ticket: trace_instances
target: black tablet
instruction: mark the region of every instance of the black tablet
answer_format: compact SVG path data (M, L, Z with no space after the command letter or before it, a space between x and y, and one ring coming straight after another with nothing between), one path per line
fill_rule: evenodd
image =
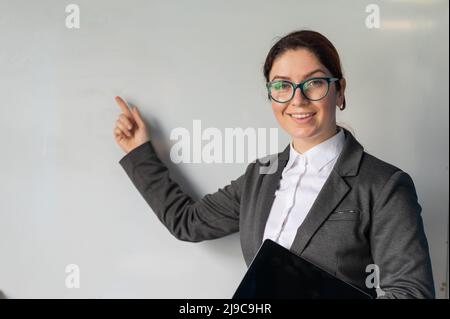
M244 277L232 298L233 299L264 298L289 299L370 299L372 296L360 289L336 277L308 261L300 257L294 253L270 239L266 239L259 249Z

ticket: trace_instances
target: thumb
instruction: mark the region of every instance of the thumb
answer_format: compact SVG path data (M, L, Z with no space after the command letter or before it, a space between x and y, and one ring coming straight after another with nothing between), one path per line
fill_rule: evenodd
M137 125L137 126L141 128L145 126L145 124L141 115L137 107L135 105L131 110L133 117Z

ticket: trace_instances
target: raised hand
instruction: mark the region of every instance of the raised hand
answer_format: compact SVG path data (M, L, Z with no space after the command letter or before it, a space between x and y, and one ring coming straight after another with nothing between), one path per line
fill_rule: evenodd
M122 112L119 116L116 122L114 129L114 134L116 143L118 144L125 153L128 153L135 148L150 140L150 138L145 124L139 111L137 107L132 107L131 110L122 98L116 95L115 99L120 108Z

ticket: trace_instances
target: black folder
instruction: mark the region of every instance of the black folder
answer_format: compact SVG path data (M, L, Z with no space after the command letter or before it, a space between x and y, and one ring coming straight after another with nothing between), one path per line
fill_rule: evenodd
M240 284L231 299L254 299L258 298L291 299L371 299L372 295L338 278L273 241L267 238L257 252Z

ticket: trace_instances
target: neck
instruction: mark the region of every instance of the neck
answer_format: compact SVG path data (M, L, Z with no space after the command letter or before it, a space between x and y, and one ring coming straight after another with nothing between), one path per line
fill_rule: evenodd
M334 129L331 130L321 135L309 138L294 138L293 141L293 146L296 151L301 154L305 153L306 152L310 149L337 134L339 130L339 128L335 125Z

